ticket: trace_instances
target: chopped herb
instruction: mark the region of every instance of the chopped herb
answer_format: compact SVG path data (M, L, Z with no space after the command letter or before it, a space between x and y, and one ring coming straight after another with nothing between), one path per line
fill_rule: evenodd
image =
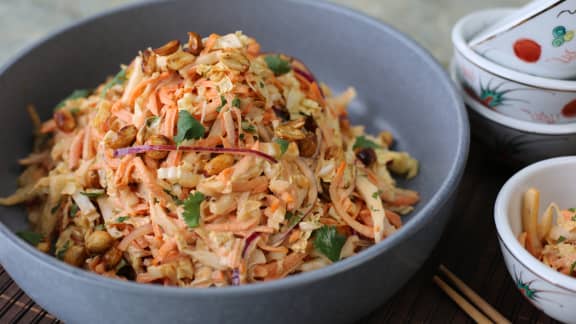
M190 139L198 139L203 137L205 133L205 129L203 125L191 115L188 111L184 110L180 110L178 119L177 128L177 134L174 138L175 142L179 145L182 141Z
M366 137L364 136L358 136L353 146L353 149L360 148L381 148L383 147L379 145L370 140L366 139Z
M576 212L576 208L569 208L568 210L571 212Z
M376 199L381 195L382 191L380 190L373 192L372 197L372 198Z
M95 226L95 230L101 231L105 230L105 226L104 224L100 224Z
M287 212L285 216L285 217L288 221L288 226L291 227L295 225L301 221L304 215L300 214L301 213L296 214L290 213L292 212Z
M260 88L264 88L264 84L261 80L259 83Z
M572 221L576 221L576 215L573 215L571 219Z
M113 86L121 84L125 82L126 80L126 71L123 69L115 75L113 79L106 84L102 90L101 95L101 97L105 97L109 89L111 89Z
M70 113L74 115L77 115L80 111L80 109L78 108L72 108L71 110L70 108Z
M240 99L237 97L235 97L232 102L232 106L239 108L240 108Z
M130 218L128 217L130 216L121 216L117 218L116 221L118 223L122 223Z
M69 96L64 99L59 103L58 103L54 109L56 110L61 108L65 105L67 101L86 97L90 94L92 90L86 89L77 89L72 92Z
M245 136L244 137L244 133L240 133L242 134L239 134L239 138L240 140L244 140Z
M570 275L574 274L574 270L576 269L576 261L572 263L570 269Z
M44 240L44 236L42 234L34 232L28 231L21 231L16 233L19 237L26 241L30 244L34 246L38 245L40 242Z
M245 131L250 133L254 133L256 130L255 126L250 124L250 123L246 121L242 121L241 124L242 129Z
M287 73L291 71L290 62L281 58L280 55L271 55L264 58L266 63L270 69L274 72L275 76L279 76Z
M282 139L275 139L274 141L280 146L281 154L284 154L287 150L289 145L289 141Z
M149 118L146 120L146 124L148 128L149 127L157 121L159 120L159 117L158 116L154 116Z
M227 104L227 102L226 98L222 95L221 96L221 102L220 106L216 108L216 111L219 112L221 111L223 107Z
M58 250L56 252L56 256L58 259L62 259L64 256L64 255L69 248L70 246L70 241L66 241L62 247Z
M52 215L53 214L56 213L61 206L62 202L62 199L60 199L55 206L52 207L50 211Z
M102 189L89 189L83 192L79 192L83 195L89 198L94 199L92 198L97 198L105 194L105 191Z
M204 201L205 197L201 192L196 192L190 195L183 203L184 207L184 211L183 216L186 223L190 228L194 228L198 226L200 222L200 204Z
M70 218L74 218L79 210L79 207L74 203L72 203L69 210L69 216Z
M558 241L557 239L557 243L560 243L566 240L567 239L563 236L559 236Z
M346 240L346 237L337 232L336 228L332 226L327 226L325 225L315 231L314 247L332 261L335 262L340 259L340 253L343 246Z

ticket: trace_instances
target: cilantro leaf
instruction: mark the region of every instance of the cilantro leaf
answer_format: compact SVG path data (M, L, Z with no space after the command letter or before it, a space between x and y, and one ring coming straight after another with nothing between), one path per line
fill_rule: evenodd
M190 194L190 196L183 202L184 210L183 216L186 223L190 228L196 228L200 223L200 204L204 201L205 197L201 192L195 192L194 194Z
M370 140L369 140L364 136L358 136L353 146L354 151L357 148L381 148L383 147L379 145Z
M287 225L289 226L287 227L291 227L295 225L301 221L304 215L299 213L298 214L294 214L294 213L288 211L285 215L285 219L289 220L288 221Z
M177 134L174 138L174 141L179 145L182 141L190 139L198 139L203 137L205 133L205 129L203 125L191 115L188 111L184 110L180 110L179 113L177 127Z
M123 69L115 75L113 79L106 84L102 90L101 95L102 98L105 97L109 89L110 89L114 86L119 84L123 84L126 80L126 71Z
M121 216L117 218L116 221L118 223L122 223L130 218L128 217L130 216Z
M574 262L573 262L570 268L570 275L574 274L574 272L576 268L576 261Z
M26 241L30 244L34 246L38 245L40 242L44 240L44 236L42 234L34 232L28 231L21 231L16 233L19 237Z
M327 226L325 225L315 231L314 247L332 261L335 262L340 259L340 253L343 246L346 240L346 237L337 232L336 228L332 226Z
M561 236L558 237L557 243L560 243L566 240L566 239L565 237L561 235Z
M70 95L58 103L54 109L56 110L61 108L65 105L67 101L86 97L93 91L89 89L78 89L73 91Z
M232 106L239 108L240 106L240 99L237 97L235 97L232 102Z
M568 210L571 212L576 212L576 208L569 208Z
M281 55L271 55L264 58L266 63L270 69L274 72L275 76L279 76L287 73L292 70L289 61L285 60L284 60L279 56Z
M222 95L221 96L221 102L220 107L219 105L216 109L217 112L220 112L223 107L227 104L227 102L226 98Z
M66 241L62 247L60 249L55 252L58 259L62 259L64 256L64 255L69 248L70 246L70 241Z
M289 141L282 139L275 139L274 141L280 146L281 154L283 155L287 150L289 145Z
M250 124L250 123L246 121L242 121L241 124L242 129L245 131L250 133L254 133L256 130L255 126Z
M576 215L573 215L571 219L572 221L576 221Z

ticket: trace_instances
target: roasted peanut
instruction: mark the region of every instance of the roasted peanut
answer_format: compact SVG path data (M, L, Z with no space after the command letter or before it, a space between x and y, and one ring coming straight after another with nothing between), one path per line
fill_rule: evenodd
M177 40L172 40L160 47L153 50L155 54L162 56L167 56L172 54L176 52L180 47L180 42Z
M71 132L76 128L76 121L74 117L70 111L63 110L59 110L55 112L53 117L55 122L58 129L66 133Z
M392 145L393 141L393 135L388 131L384 131L379 134L379 136L380 140L384 143L385 143L387 147L390 147Z
M114 247L112 248L111 248L105 253L103 258L106 265L108 269L111 269L115 267L119 264L121 260L123 255L122 251Z
M233 165L234 161L234 157L230 155L226 154L221 154L212 159L204 166L204 170L206 174L210 176L218 174L225 169Z
M39 250L45 253L49 253L50 249L50 243L48 242L41 242L35 247Z
M185 50L191 54L195 55L199 55L203 48L202 37L201 39L200 35L194 32L188 32L189 39L187 45L188 43L188 48Z
M147 145L167 145L171 144L171 140L165 136L161 135L157 134L159 135L151 135L146 142ZM166 158L168 154L168 152L164 151L148 151L144 154L148 157L152 159L159 160Z
M276 127L275 131L275 135L280 138L288 140L301 140L306 137L306 133L301 129L305 124L305 120L302 118L298 118L300 119L293 120L282 124Z
M307 132L305 138L297 141L300 156L305 157L312 157L316 151L317 147L317 137L313 133Z
M110 131L104 136L104 141L107 147L114 149L130 146L134 141L136 137L138 130L134 125L128 125L121 128L118 132Z
M141 53L142 60L141 67L143 72L147 74L150 74L156 71L157 68L156 55L152 50L148 49Z
M113 244L114 240L108 232L104 231L94 231L93 233L89 234L85 241L86 249L91 253L102 253L109 249Z
M78 267L82 266L84 262L86 257L86 253L84 247L78 245L74 245L70 247L69 247L64 254L63 259L63 261L71 265Z

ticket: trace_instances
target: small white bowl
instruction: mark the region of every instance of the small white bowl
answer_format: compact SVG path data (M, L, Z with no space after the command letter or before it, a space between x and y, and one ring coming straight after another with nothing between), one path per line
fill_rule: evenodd
M468 46L467 41L477 33L495 21L510 13L513 9L492 9L473 13L462 18L454 27L452 31L452 39L454 47L454 59L457 71L458 81L467 92L487 107L502 114L519 119L538 123L553 124L576 122L576 81L548 79L534 76L507 68L488 60L477 53Z
M462 91L463 98L467 107L473 136L490 148L498 158L510 164L519 165L531 163L554 157L576 154L576 123L551 125L530 122L517 119L498 113L486 107L470 96ZM450 71L453 79L458 85L455 68L453 63Z
M540 215L549 202L555 202L564 207L574 206L576 189L576 156L550 159L528 166L511 177L502 188L497 197L494 209L494 217L500 245L506 266L518 289L532 304L554 319L568 323L576 323L576 279L563 274L552 269L534 257L518 243L517 237L521 232L521 202L523 193L530 187L536 187L541 192Z
M544 77L563 79L570 79L576 77L576 21L574 17L576 6L576 0L541 0L533 1L503 17L496 23L469 42L472 49L487 58L497 63L522 72Z

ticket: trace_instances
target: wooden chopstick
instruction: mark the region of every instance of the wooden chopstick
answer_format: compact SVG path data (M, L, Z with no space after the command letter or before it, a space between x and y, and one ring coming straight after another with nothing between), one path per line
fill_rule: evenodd
M8 296L4 294L0 294L0 298L5 300L9 302L13 302L14 304L15 305L21 308L24 308L28 306L26 304L16 300L15 302L13 299L13 297ZM35 313L40 313L43 311L35 307L30 307L29 310ZM53 320L56 319L55 317L48 313L47 314L46 312L45 317Z
M480 296L467 285L459 278L446 267L442 263L439 267L440 272L446 276L448 280L452 282L470 301L492 320L496 323L512 323L489 304Z
M479 311L463 297L460 295L438 276L434 276L433 280L453 301L477 323L494 323Z

